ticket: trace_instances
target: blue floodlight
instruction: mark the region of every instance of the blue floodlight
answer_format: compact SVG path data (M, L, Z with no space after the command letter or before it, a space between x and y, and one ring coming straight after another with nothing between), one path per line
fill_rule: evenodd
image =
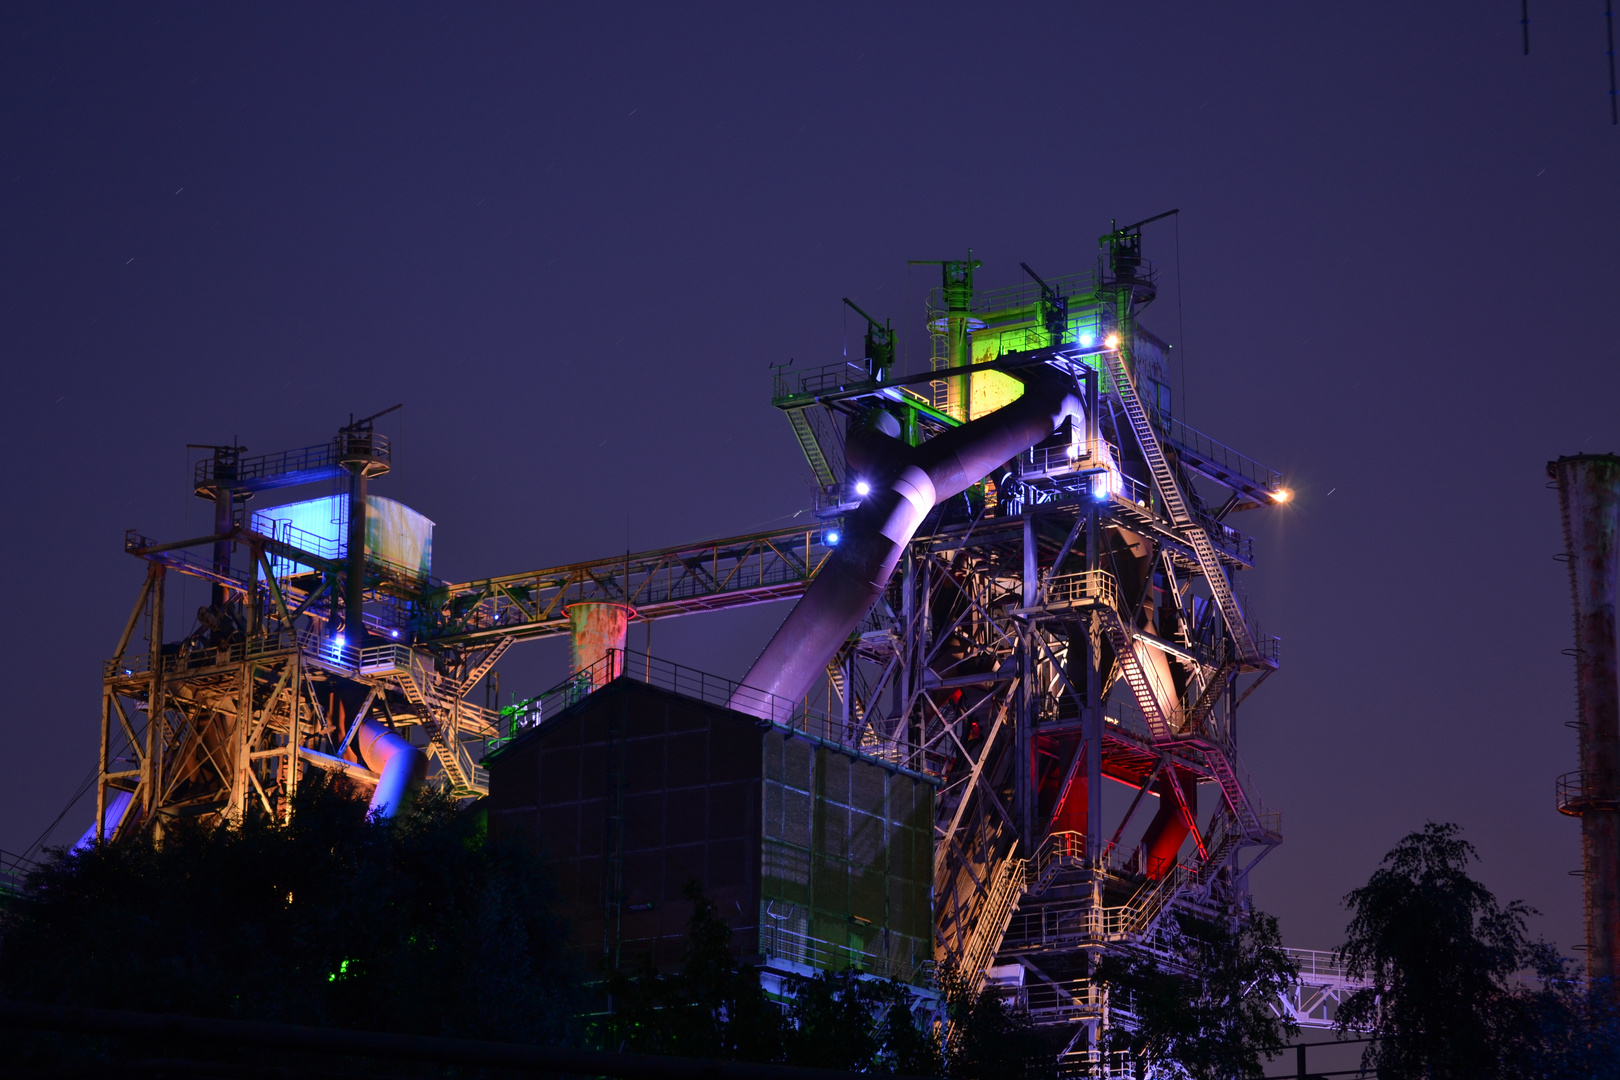
M828 530L825 535L825 542L830 546L835 546L839 542L840 534L837 530Z
M391 637L397 639L399 636L399 631L396 629L390 631Z
M1078 343L1085 348L1090 348L1096 343L1096 336L1094 332L1090 331L1081 331L1078 337Z
M855 485L855 491L857 495L863 497L869 494L871 489L869 483L864 480L858 480Z
M345 647L346 641L345 636L341 633L334 636L333 640L335 649L340 651Z

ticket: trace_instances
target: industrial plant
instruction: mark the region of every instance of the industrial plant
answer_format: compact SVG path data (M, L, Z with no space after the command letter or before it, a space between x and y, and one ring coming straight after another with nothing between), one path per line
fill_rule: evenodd
M1142 233L1156 218L1107 231L1089 270L978 291L973 257L926 263L939 278L918 336L926 362L904 371L895 327L845 300L866 326L861 355L824 366L772 365L771 405L783 413L817 484L813 524L459 583L433 576L433 521L371 489L392 467L378 415L349 420L328 442L261 455L236 445L206 447L192 486L214 509L208 535L175 541L126 534L145 575L103 674L96 816L82 843L167 829L179 818L283 820L312 769L343 775L386 817L424 783L481 805L494 832L531 838L549 855L579 947L612 965L646 953L664 965L678 961L691 908L682 891L696 880L774 993L789 975L850 969L907 983L930 1002L943 965L1024 1007L1069 1075L1135 1075L1132 1064L1105 1050L1106 1031L1135 1018L1094 979L1101 958L1122 953L1178 964L1165 932L1173 911L1232 921L1247 911L1250 874L1285 835L1240 758L1240 713L1284 661L1242 585L1260 557L1242 522L1290 500L1282 475L1177 418L1165 343L1140 323L1158 288ZM773 602L793 607L747 671L704 673L626 648L631 624ZM499 659L526 641L566 634L572 646L569 676L505 706L486 689ZM1291 949L1302 978L1274 1007L1307 1027L1326 1027L1352 984L1327 954ZM182 626L164 624L174 573L210 582L211 601ZM1568 801L1614 840L1612 798Z

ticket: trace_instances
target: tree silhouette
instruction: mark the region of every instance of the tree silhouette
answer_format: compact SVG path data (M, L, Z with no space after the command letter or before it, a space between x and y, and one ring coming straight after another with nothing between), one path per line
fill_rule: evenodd
M1125 1051L1160 1075L1206 1080L1257 1080L1264 1075L1261 1059L1275 1058L1299 1031L1292 1019L1277 1015L1272 1007L1281 992L1298 978L1298 970L1282 947L1276 918L1256 910L1232 924L1209 921L1176 910L1169 925L1161 930L1166 947L1178 958L1171 964L1158 957L1116 955L1103 958L1097 975L1115 996L1116 1003L1134 1013L1135 1025L1115 1024L1109 1034L1108 1049Z
M661 975L644 955L630 972L610 972L607 981L613 1009L601 1022L600 1037L603 1048L768 1063L780 1063L863 1072L938 1075L942 1063L934 1040L922 1023L910 988L896 980L867 978L852 970L786 977L784 1001L774 1001L763 988L758 969L737 963L730 949L731 929L694 882L685 891L693 906L685 960L678 971Z
M555 916L551 878L530 849L489 840L479 815L459 812L448 798L430 795L392 821L368 820L364 803L317 777L301 785L289 826L249 820L238 826L203 827L180 820L168 827L161 845L142 837L74 852L58 850L28 879L22 896L0 914L0 995L19 1000L270 1021L559 1044L569 1041L580 981L565 955L566 926Z
M938 976L945 1014L953 1033L945 1048L946 1073L955 1080L1003 1080L1007 1078L1036 1078L1056 1075L1055 1052L1036 1035L1027 1012L990 988L976 993L970 980L949 962L941 967Z
M1344 898L1353 916L1339 955L1348 973L1371 983L1346 1001L1336 1017L1339 1028L1373 1035L1362 1064L1388 1080L1491 1080L1512 1077L1582 1078L1586 1080L1620 1077L1620 1034L1607 994L1569 973L1569 963L1545 943L1530 939L1526 922L1536 911L1518 900L1504 905L1466 871L1479 856L1457 825L1430 823L1403 838L1384 858L1367 883Z

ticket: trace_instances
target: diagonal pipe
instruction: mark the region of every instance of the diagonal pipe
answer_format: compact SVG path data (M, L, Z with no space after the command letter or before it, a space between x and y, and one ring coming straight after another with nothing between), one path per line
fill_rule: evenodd
M1067 419L1083 421L1082 395L1070 378L1053 368L1047 366L1015 374L1024 384L1024 395L995 412L944 433L913 449L897 438L898 422L882 409L873 409L845 441L850 474L870 484L871 492L846 521L843 539L743 680L729 707L761 717L768 709L758 691L787 700L802 699L882 593L919 524L935 505L969 488L1004 463L1053 433Z

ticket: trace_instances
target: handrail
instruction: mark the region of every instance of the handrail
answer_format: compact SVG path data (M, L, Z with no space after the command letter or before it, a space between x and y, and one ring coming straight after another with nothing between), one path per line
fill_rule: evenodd
M1282 477L1280 473L1192 428L1181 421L1155 412L1154 421L1165 433L1166 439L1178 450L1202 463L1217 467L1231 475L1242 477L1268 493L1275 493L1282 488Z
M1060 607L1107 606L1112 608L1118 606L1118 585L1113 575L1103 570L1073 572L1049 578L1046 588L1046 607L1050 609Z
M975 990L982 988L985 970L1001 943L1027 878L1027 861L1009 854L997 868L988 893L980 908L967 944L963 951L961 965L968 978L976 980Z
M1608 810L1620 809L1620 792L1589 789L1584 771L1577 770L1557 776L1555 783L1555 806L1560 813L1570 816L1580 816L1592 809Z
M801 396L813 396L881 386L863 364L851 359L817 367L795 370L783 368L773 369L773 402ZM789 376L797 376L798 390L792 389Z
M1299 967L1299 981L1310 985L1352 987L1359 988L1372 985L1368 980L1349 975L1337 952L1333 951L1285 948L1284 953Z
M918 986L932 986L933 958L930 943L920 943L923 949L901 959L822 939L785 927L767 911L768 901L762 901L759 925L759 950L768 964L772 958L828 971L858 968L863 972L885 978L893 977Z
M208 457L197 462L194 471L194 484L199 489L223 485L239 490L255 490L299 484L336 477L343 473L342 458L362 450L372 460L388 464L391 455L389 441L385 435L377 432L345 433L324 444L224 462Z
M779 730L792 732L923 779L937 779L937 771L916 767L925 763L906 746L862 738L863 731L848 729L840 718L730 679L629 650L609 649L595 662L521 705L501 710L508 723L504 733L486 742L485 761L516 738L622 677L723 708L734 708L733 702L742 701L750 706L745 712Z

